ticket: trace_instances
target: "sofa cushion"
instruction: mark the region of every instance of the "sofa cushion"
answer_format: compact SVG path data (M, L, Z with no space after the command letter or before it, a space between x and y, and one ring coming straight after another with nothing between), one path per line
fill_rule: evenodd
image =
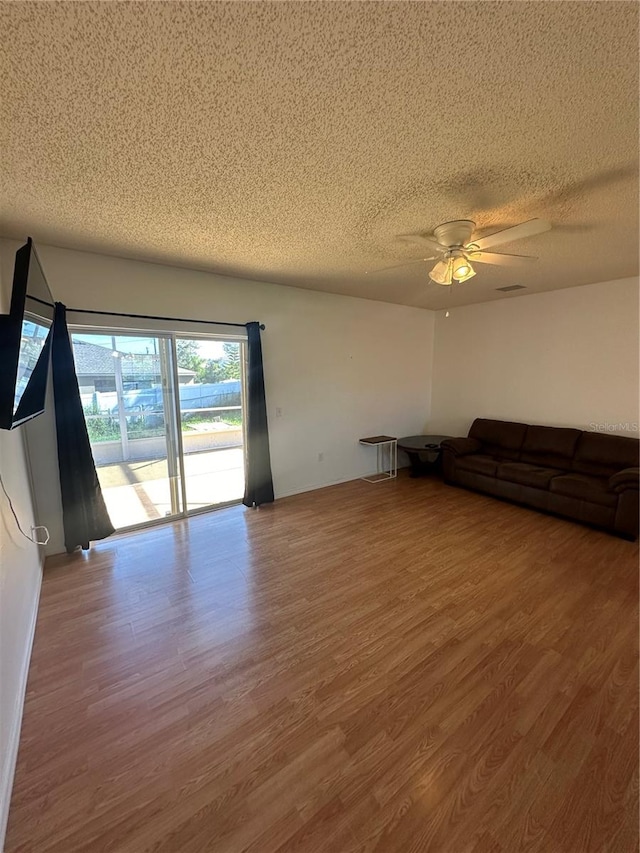
M583 432L579 440L573 462L573 470L579 472L596 476L608 477L621 470L633 467L639 467L640 461L640 443L637 439L592 432Z
M540 489L548 489L551 479L558 476L560 470L552 468L547 468L523 462L507 462L499 464L496 476L501 479L514 483Z
M443 440L440 445L442 452L447 452L451 453L455 456L461 456L466 454L479 452L481 448L480 442L468 437L466 438L448 438Z
M556 468L566 471L570 471L572 467L572 461L581 431L576 429L530 425L527 429L520 455L521 461L543 466Z
M617 493L631 489L640 490L640 468L627 468L615 473L609 478L608 487Z
M527 424L488 419L478 418L473 423L469 432L469 437L481 442L483 446L483 452L500 460L517 460L527 431Z
M576 499L611 507L616 506L618 497L615 493L608 489L608 479L577 473L569 473L562 475L556 476L551 480L550 487L551 492Z
M498 465L498 461L490 456L482 454L472 454L462 456L457 459L457 465L460 469L488 476L495 476Z

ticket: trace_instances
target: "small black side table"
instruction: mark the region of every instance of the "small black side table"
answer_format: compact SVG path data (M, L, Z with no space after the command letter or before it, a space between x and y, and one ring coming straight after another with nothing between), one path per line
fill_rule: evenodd
M398 449L407 453L409 457L411 468L410 476L414 478L438 470L441 462L441 442L450 437L446 435L417 435L399 438L397 444Z

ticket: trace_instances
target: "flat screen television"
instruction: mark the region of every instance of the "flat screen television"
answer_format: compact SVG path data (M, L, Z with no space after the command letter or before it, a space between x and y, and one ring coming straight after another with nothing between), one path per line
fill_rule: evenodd
M42 413L45 408L46 387L50 361L53 314L53 299L31 238L16 253L9 314L0 315L0 429L11 429Z

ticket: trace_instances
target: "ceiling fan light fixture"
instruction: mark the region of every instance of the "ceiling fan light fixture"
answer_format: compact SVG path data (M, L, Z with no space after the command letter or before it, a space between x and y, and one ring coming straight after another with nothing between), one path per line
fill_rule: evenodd
M438 262L429 273L429 277L435 282L442 285L452 285L452 277L453 263L451 258Z
M472 277L476 274L470 262L463 256L456 258L453 262L453 267L452 274L456 281L461 282L465 281Z

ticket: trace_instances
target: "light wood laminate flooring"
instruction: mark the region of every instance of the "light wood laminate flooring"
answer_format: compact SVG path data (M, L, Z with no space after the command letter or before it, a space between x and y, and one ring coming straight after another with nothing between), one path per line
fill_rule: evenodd
M588 528L451 487L431 478L411 480L402 472L398 480L372 485L357 481L285 499L256 512L236 507L104 541L87 554L51 559L45 571L5 853L190 853L254 851L445 853L630 853L638 848L638 546Z

